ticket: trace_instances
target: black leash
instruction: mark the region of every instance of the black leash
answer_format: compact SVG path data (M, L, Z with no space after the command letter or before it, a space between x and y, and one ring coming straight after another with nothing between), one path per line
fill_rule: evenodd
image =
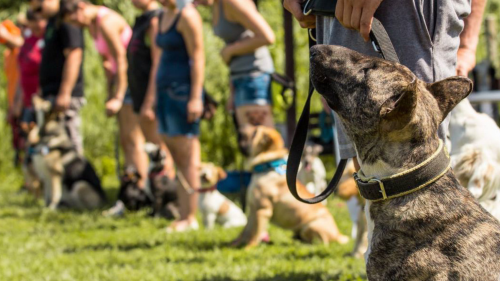
M296 185L299 168L303 152L307 139L307 135L309 124L311 99L314 92L314 87L310 78L308 96L301 115L299 119L290 150L287 166L286 176L289 189L292 194L298 201L309 204L315 204L325 200L328 197L336 190L347 164L348 159L341 159L337 167L335 174L325 190L317 196L312 198L302 198L298 193ZM385 29L380 21L374 18L370 35L375 51L381 54L384 59L396 62L400 62L391 41ZM309 48L313 47L316 43L310 36L309 41Z

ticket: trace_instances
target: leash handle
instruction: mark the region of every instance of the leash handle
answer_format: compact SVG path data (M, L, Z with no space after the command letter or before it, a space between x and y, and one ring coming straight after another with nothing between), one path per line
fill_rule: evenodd
M286 176L288 188L292 194L298 201L309 204L315 204L325 200L336 190L347 164L348 159L342 159L340 160L335 173L325 190L317 196L312 198L302 198L298 193L296 183L301 159L307 139L310 115L310 105L312 96L314 92L314 87L310 78L308 96L296 128L290 149L289 159L288 157ZM375 51L381 54L384 59L399 63L399 59L392 43L386 31L379 19L373 18L372 29L370 35ZM314 35L316 31L311 29L309 32L309 48L315 45L316 41Z

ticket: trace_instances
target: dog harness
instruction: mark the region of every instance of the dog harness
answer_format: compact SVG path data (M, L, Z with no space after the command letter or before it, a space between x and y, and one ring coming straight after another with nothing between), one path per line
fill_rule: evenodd
M418 165L410 169L400 173L387 177L381 179L365 177L361 170L353 175L357 184L360 195L367 200L375 202L385 200L391 199L406 195L417 191L435 182L443 176L450 168L450 159L446 148L442 140L439 140L439 148L433 155Z
M285 175L286 174L287 166L287 162L285 159L281 158L279 159L268 162L262 163L254 166L253 168L253 172L256 173L263 173L268 171L273 170L279 174L281 175Z

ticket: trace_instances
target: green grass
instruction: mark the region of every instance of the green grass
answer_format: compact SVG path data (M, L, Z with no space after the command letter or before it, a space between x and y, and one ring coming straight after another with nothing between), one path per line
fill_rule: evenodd
M291 233L274 227L270 229L272 244L246 250L229 248L227 244L239 234L239 229L226 230L219 228L212 231L201 231L179 234L165 234L164 229L168 222L164 220L147 218L146 211L128 214L123 219L103 218L99 212L79 212L71 211L51 212L44 209L42 202L33 200L29 194L16 192L20 183L19 176L12 174L0 184L0 280L188 280L365 280L364 261L344 256L352 247L352 243L344 246L334 245L305 245L291 239ZM350 224L345 206L342 202L334 200L329 205L343 233L349 233ZM116 193L116 189L108 188L110 194Z

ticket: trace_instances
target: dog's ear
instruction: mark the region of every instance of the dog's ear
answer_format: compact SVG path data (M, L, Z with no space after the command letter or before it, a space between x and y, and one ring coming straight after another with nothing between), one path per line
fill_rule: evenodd
M380 115L382 119L382 129L394 131L402 129L410 122L414 114L415 109L417 104L418 93L417 88L417 78L411 83L409 84L402 94L394 96L385 101L380 110Z
M217 169L218 177L219 181L223 180L227 178L227 174L221 167L217 167Z
M437 101L441 112L443 121L448 114L458 103L469 95L473 89L473 85L471 80L467 78L463 77L455 76L430 84L428 84L427 88Z
M315 145L314 144L313 149L314 154L318 156L319 155L323 152L323 147L320 145Z
M40 110L44 112L48 112L52 109L52 105L50 101L45 100L42 98L36 95L34 95L32 100L35 110Z

